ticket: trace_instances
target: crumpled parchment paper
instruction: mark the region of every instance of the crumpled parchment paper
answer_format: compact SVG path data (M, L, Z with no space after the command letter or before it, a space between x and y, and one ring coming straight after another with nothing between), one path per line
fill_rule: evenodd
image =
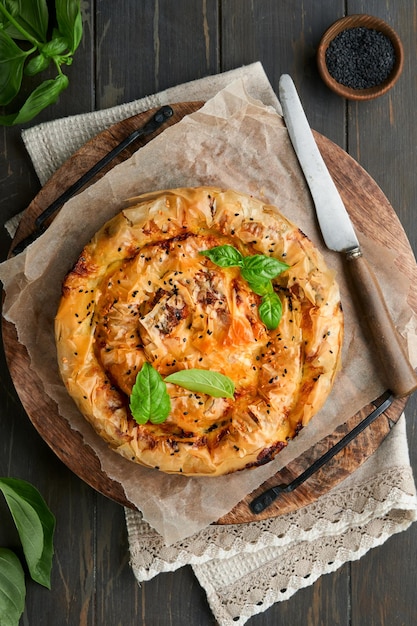
M167 544L189 536L223 516L246 495L384 391L372 361L371 348L361 332L337 254L325 250L316 224L314 208L282 118L273 107L264 105L247 94L244 80L239 79L218 93L201 109L165 131L124 163L117 166L99 181L67 203L44 235L21 254L0 265L0 276L6 292L4 316L16 325L19 341L25 345L46 392L58 404L59 412L96 452L106 474L122 484L128 499L143 512L144 519L161 534ZM57 367L53 325L63 278L77 258L83 246L102 224L122 208L128 198L151 190L200 185L213 185L248 193L276 205L287 217L301 228L323 252L329 266L335 269L340 286L345 317L345 335L342 370L338 375L335 386L323 409L274 461L262 467L215 478L193 478L167 475L129 462L110 450L79 413L61 381ZM358 231L362 247L389 299L388 303L398 327L408 338L410 346L415 346L415 317L404 296L409 290L408 278L399 276L395 268L396 251L381 247ZM383 267L378 261L382 254L385 260ZM416 352L413 347L411 357L416 362Z

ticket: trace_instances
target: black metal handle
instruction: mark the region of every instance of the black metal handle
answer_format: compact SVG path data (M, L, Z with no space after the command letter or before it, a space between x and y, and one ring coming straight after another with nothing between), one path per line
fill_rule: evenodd
M253 513L258 514L262 512L273 503L276 498L282 493L287 493L292 491L304 482L309 478L354 439L390 406L394 398L389 391L381 397L382 401L373 411L331 448L300 475L287 485L284 484L275 486L266 490L249 503L250 508Z
M78 191L119 154L131 144L139 138L150 134L154 132L166 121L173 115L173 109L168 105L163 105L143 127L134 131L94 165L66 190L54 201L36 218L34 231L15 246L12 252L15 255L21 252L31 243L44 232L44 222L51 216L66 202L75 195Z

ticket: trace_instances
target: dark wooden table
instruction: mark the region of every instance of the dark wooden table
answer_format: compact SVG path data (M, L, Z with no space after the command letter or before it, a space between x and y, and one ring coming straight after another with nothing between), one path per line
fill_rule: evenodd
M100 109L133 100L174 85L260 60L274 89L282 72L291 73L302 97L311 125L350 153L376 180L394 207L415 250L417 246L416 109L417 87L415 69L417 0L323 0L319 2L291 0L135 0L83 1L84 39L68 72L71 84L58 103L45 111L32 124L68 115ZM33 483L43 495L57 518L54 561L51 592L29 581L24 625L152 626L215 625L204 594L188 566L172 574L163 574L139 587L130 569L123 508L93 491L59 461L33 428L16 394L2 352L0 363L0 476L20 477ZM417 623L417 525L413 525L409 530L394 537L356 562L347 565L248 622L252 626L276 625L411 626ZM358 104L347 102L332 94L321 82L315 64L315 53L321 34L334 21L345 14L368 12L387 20L401 36L405 51L404 74L391 92L377 100ZM0 166L1 182L0 210L2 223L27 206L40 187L20 137L20 127L1 130ZM416 397L406 405L407 431L413 468L417 469ZM0 505L0 545L12 547L18 542L2 501ZM1 259L5 259L10 242L3 228L0 232Z

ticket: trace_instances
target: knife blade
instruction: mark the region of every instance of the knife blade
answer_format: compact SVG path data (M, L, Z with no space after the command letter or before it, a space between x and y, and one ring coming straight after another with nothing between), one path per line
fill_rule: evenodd
M354 295L367 329L372 338L378 358L380 375L386 387L397 397L407 396L417 389L417 375L409 361L403 340L396 328L375 275L364 257L357 237L345 206L318 148L291 76L285 74L281 76L279 83L279 96L287 129L293 146L312 196L324 242L329 249L343 254L354 290Z

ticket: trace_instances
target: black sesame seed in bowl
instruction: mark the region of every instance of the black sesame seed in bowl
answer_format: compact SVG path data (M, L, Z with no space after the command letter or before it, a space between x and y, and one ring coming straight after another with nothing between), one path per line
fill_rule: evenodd
M400 39L393 29L382 20L368 15L351 15L337 21L326 31L319 45L317 56L319 71L322 78L329 88L342 97L353 100L368 100L379 96L385 93L394 85L402 71L403 63L403 49Z
M388 78L393 70L395 62L395 49L390 39L380 31L363 27L348 28L340 33L329 43L325 56L327 68L330 74L337 82L354 89L366 89L379 85Z

